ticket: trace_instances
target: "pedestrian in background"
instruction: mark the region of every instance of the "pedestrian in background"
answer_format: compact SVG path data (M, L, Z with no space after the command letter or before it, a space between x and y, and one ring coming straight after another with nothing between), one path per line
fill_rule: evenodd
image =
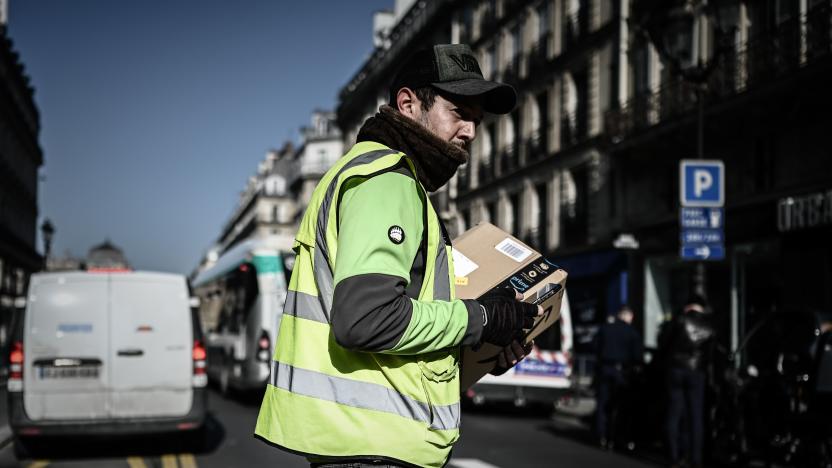
M443 186L468 159L467 149L485 112L507 114L516 106L516 92L508 85L484 80L474 54L468 45L437 45L409 57L391 83L389 104L364 123L351 150L324 176L314 192L293 246L297 255L278 336L271 375L255 429L258 438L305 457L316 467L402 466L443 467L460 432L460 346L487 342L504 348L497 361L503 368L513 366L529 352L516 341L542 311L539 306L519 302L513 290L498 291L478 300L455 300L450 240L427 195Z
M698 295L694 295L687 300L681 314L674 316L659 338L659 349L667 363L666 376L666 388L668 399L668 410L666 416L666 431L668 451L672 466L679 466L682 462L681 446L686 448L688 461L695 467L702 465L703 456L702 452L704 432L704 402L708 371L711 365L715 335L705 299ZM682 434L686 436L687 440L682 440ZM684 420L685 427L681 428Z
M616 428L629 426L630 413L625 407L627 392L632 372L642 363L643 348L642 339L631 324L634 316L632 309L624 304L615 317L600 328L596 343L598 368L596 374L596 433L600 446L605 449L611 449L617 437ZM628 445L632 443L632 439L627 439ZM629 438L630 434L626 432L625 436Z

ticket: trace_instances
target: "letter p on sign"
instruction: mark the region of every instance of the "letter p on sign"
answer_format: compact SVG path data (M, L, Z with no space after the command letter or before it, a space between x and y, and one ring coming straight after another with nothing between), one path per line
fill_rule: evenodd
M712 186L713 182L713 178L710 172L706 170L698 169L694 171L694 193L695 197L700 198L702 197L704 192Z
M682 206L691 207L722 207L724 203L724 165L722 161L716 160L681 160L680 165L680 201Z

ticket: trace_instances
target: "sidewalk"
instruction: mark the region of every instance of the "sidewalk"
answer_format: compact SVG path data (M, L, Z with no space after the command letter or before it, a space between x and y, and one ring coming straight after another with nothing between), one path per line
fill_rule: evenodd
M594 396L589 392L581 392L557 402L552 418L552 427L560 436L567 437L584 444L600 450L593 428L596 405ZM621 447L612 451L650 464L661 465L665 464L660 445L650 444L646 446L635 446L632 450Z
M595 398L589 395L576 395L562 399L556 404L553 419L556 425L561 426L565 429L570 428L574 430L579 430L588 433L592 431L592 418L596 407Z

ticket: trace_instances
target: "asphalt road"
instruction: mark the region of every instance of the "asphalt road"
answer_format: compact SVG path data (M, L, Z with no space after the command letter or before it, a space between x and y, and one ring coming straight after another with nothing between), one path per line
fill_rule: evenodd
M213 392L210 399L211 417L205 452L194 451L191 441L173 437L132 439L128 440L86 439L51 441L33 459L17 460L10 443L0 448L0 467L127 467L131 468L258 467L307 468L307 464L303 458L277 450L252 437L252 431L259 406L257 397L227 399ZM555 466L560 468L611 467L632 468L652 466L636 459L596 449L569 435L546 411L519 411L504 409L490 411L480 410L463 412L462 437L455 448L449 466L457 468L517 468Z

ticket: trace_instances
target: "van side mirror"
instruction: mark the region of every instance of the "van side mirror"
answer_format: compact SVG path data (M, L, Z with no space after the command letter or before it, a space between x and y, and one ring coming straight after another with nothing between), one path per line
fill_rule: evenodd
M26 307L27 301L26 297L20 296L21 297L16 297L14 300L14 307L20 309L22 309Z
M200 298L198 297L193 296L189 298L189 304L190 308L199 308L201 303Z

